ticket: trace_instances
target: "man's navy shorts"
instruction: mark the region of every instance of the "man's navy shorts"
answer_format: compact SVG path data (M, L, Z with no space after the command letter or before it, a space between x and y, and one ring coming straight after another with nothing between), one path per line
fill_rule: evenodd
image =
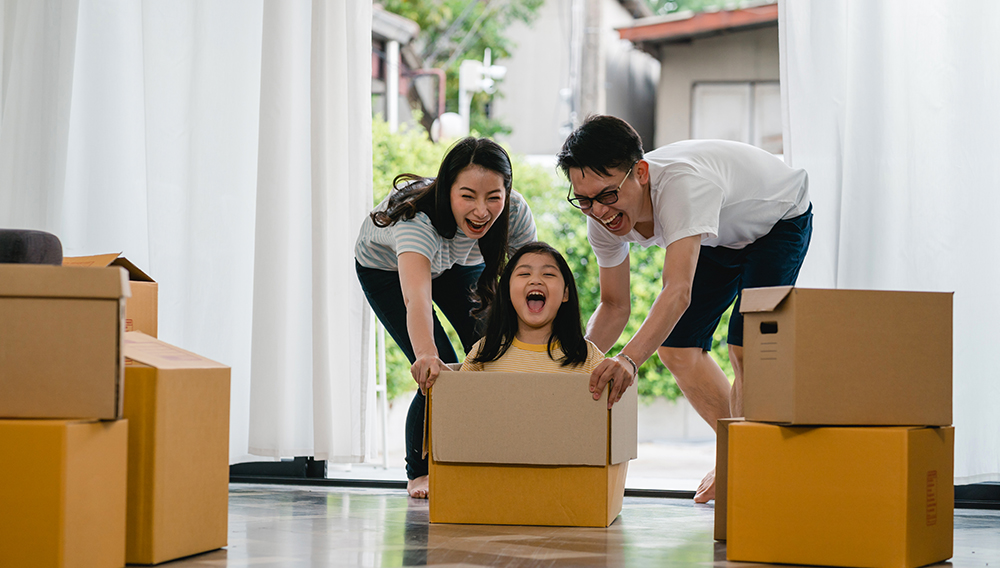
M731 345L743 346L743 317L739 310L743 289L794 284L809 246L812 229L812 205L805 213L795 218L779 221L769 233L742 249L701 246L692 288L691 303L663 344L668 347L700 347L704 350L712 349L713 335L725 310L736 300L729 322L727 343Z

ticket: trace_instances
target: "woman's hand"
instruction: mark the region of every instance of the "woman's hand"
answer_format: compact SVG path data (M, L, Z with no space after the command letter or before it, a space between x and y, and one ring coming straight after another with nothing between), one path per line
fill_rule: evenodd
M428 389L432 386L440 372L450 370L440 358L435 355L426 355L428 356L418 357L411 367L411 375L418 385L422 394L426 395Z
M604 359L592 372L590 383L590 390L593 394L594 400L598 400L605 386L608 385L608 409L611 409L613 404L619 400L626 390L632 383L635 377L635 366L622 355Z

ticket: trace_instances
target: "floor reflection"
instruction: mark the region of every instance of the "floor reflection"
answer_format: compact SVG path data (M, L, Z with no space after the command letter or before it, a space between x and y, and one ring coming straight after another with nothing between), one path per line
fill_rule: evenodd
M713 507L684 500L648 498L626 498L621 516L608 529L428 524L428 502L409 499L404 491L233 484L230 489L230 536L228 548L168 563L169 568L197 566L308 567L345 566L384 567L432 565L445 566L649 566L748 567L754 564L727 564L724 544L713 541ZM969 567L1000 566L1000 511L962 510L956 512L955 555L951 562L941 566Z

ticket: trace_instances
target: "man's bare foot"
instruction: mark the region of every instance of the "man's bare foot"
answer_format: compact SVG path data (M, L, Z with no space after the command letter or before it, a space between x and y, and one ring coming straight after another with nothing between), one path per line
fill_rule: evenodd
M407 491L410 497L420 499L427 499L429 492L429 485L428 476L424 475L415 479L409 480L407 484Z
M694 497L694 501L697 503L706 503L715 498L715 469L713 468L702 480L698 488Z

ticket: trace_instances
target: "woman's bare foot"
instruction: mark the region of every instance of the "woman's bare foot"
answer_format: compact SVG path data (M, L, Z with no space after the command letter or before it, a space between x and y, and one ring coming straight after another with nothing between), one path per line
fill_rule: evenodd
M429 492L429 485L428 476L424 475L415 479L409 480L407 484L407 490L410 497L420 499L427 499Z
M694 501L697 503L706 503L715 498L715 469L713 468L702 480L698 488L694 497Z

